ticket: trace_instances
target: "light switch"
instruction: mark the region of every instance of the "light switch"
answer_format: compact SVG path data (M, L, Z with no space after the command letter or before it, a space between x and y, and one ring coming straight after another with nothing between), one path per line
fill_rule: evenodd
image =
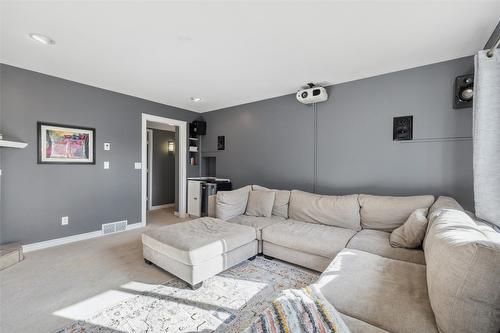
M104 169L109 169L110 167L110 162L108 161L104 161Z
M135 162L134 165L134 169L142 169L142 163L138 162Z
M69 221L69 217L67 216L63 216L61 219L61 225L68 225Z
M110 149L110 143L104 143L104 149L105 151L109 151Z

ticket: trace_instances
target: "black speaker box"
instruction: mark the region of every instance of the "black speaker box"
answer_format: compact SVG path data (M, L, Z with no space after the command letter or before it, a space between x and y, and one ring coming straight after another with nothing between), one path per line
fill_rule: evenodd
M413 116L403 116L401 117L394 117L393 120L393 140L397 141L406 140L412 140L413 136Z
M205 135L206 135L206 121L196 120L191 123L190 124L190 136Z
M455 79L454 96L454 101L453 108L456 109L465 108L469 108L473 106L473 101L474 79L474 74L469 74L467 75L459 76Z

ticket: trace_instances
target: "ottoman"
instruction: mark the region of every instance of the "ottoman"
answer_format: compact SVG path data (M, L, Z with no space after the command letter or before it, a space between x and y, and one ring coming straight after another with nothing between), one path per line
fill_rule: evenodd
M187 282L194 289L200 287L203 281L247 259L253 259L257 253L256 230L251 227L226 222L216 218L204 217L197 219L148 230L142 234L143 254L145 261L156 265Z

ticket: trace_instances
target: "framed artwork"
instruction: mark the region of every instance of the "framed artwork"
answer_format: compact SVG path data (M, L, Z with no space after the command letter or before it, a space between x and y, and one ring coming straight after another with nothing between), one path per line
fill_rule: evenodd
M95 164L95 128L90 128L74 126L37 122L38 136L38 164Z

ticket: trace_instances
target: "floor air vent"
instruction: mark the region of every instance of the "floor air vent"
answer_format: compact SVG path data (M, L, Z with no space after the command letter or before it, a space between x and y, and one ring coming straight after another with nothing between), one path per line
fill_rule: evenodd
M125 231L127 226L127 220L123 220L125 221L111 222L113 223L102 224L102 230L103 234L109 234L118 232Z

